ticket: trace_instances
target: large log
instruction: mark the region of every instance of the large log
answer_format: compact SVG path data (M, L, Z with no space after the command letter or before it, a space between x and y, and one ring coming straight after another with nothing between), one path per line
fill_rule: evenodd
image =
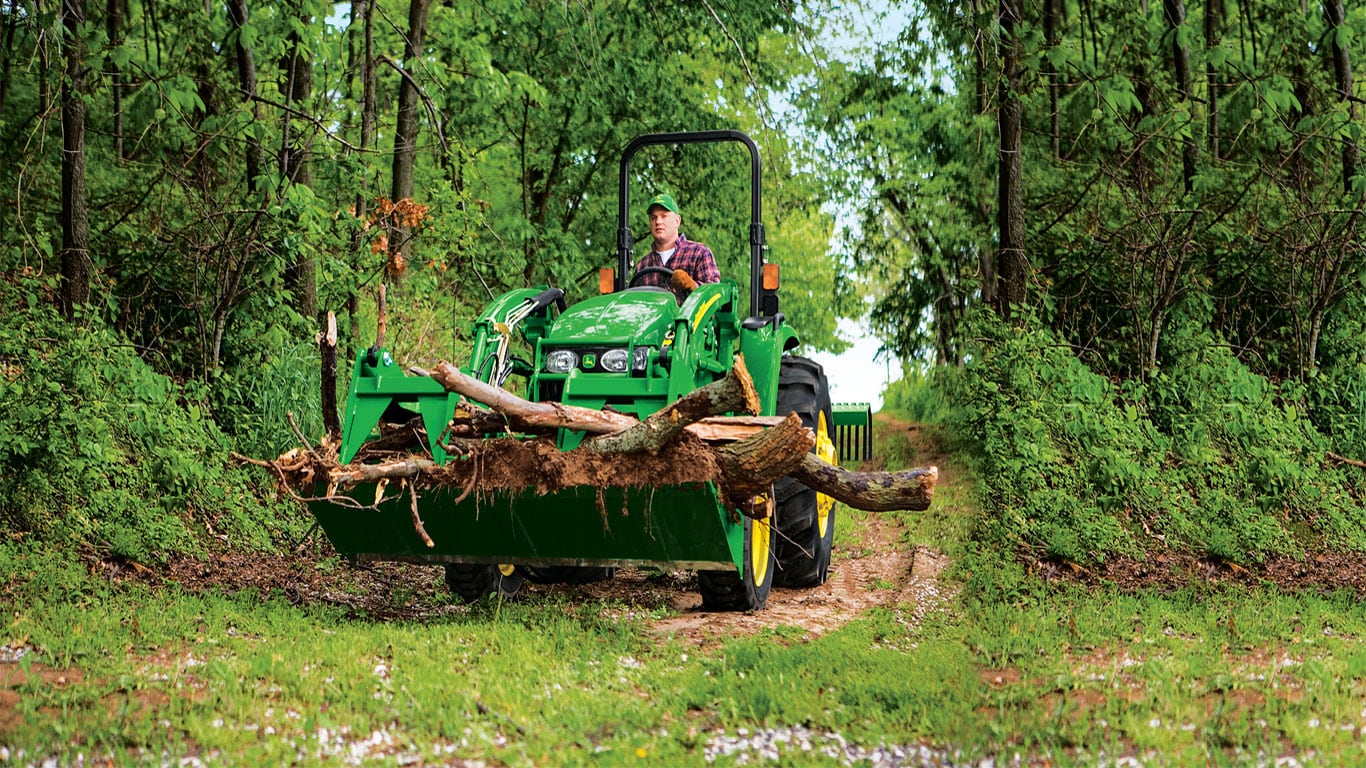
M753 381L744 364L743 356L737 356L732 368L724 378L689 393L635 425L621 432L596 438L586 444L589 449L602 453L623 453L644 451L655 454L689 425L708 417L723 413L738 411L752 415L757 414L761 406Z
M429 372L413 369L417 373L425 373L451 391L483 404L507 417L512 428L533 431L546 428L566 428L599 434L621 431L637 425L640 421L629 415L612 411L596 410L558 403L530 402L496 386L481 381L461 372L457 367L442 360Z
M790 414L778 425L740 441L715 447L714 451L724 478L724 486L730 499L737 500L763 493L775 482L791 473L804 460L816 442L812 432L804 427L796 414Z
M924 510L930 507L938 474L936 466L916 468L897 472L854 472L828 464L809 453L791 474L802 483L849 506L866 511Z

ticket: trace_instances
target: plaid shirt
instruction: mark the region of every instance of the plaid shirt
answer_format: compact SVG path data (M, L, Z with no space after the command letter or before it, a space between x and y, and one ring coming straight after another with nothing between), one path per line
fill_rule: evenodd
M706 246L700 243L688 240L680 233L675 244L675 251L665 264L659 254L653 250L637 262L634 268L637 272L646 267L664 267L671 270L681 269L688 273L698 284L720 282L720 274L712 251ZM660 274L651 274L643 277L635 285L649 285L665 287L669 286L669 278Z

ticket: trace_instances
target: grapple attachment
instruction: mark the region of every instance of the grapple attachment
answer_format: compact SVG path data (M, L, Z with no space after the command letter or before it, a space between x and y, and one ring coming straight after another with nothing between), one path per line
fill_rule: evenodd
M873 456L872 427L872 414L871 405L867 403L837 403L832 405L833 437L840 464L870 460Z

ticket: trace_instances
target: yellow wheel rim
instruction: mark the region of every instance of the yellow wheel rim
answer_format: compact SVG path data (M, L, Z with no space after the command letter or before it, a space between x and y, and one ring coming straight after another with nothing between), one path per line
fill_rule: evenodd
M766 580L770 557L771 535L771 524L772 515L763 520L751 520L751 571L754 576L754 585L761 585Z
M821 410L818 415L815 452L817 457L823 461L834 466L838 466L838 459L835 445L830 438L825 412ZM826 537L829 527L831 510L834 504L834 499L826 495L817 493L817 518L818 532L821 538Z

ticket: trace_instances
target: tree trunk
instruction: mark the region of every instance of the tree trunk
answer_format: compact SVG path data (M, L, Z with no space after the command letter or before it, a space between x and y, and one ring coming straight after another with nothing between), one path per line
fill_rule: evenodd
M485 405L508 417L512 428L520 430L535 431L547 428L572 428L596 434L615 432L631 428L639 423L634 417L611 411L601 411L556 403L528 402L498 387L481 381L465 374L452 364L443 361L436 364L430 373L414 370L415 373L428 375L448 389Z
M328 435L339 441L341 434L341 427L337 399L337 328L335 315L331 312L327 312L325 331L319 334L319 347L321 362L321 406L323 422Z
M313 78L313 61L303 50L297 34L291 32L289 51L282 63L282 90L288 108L306 110L311 97ZM293 294L295 309L304 317L315 318L318 314L317 303L316 264L306 250L301 249L288 254L289 261L285 266L284 287ZM279 169L287 184L311 185L311 172L309 167L310 141L293 136L291 115L288 111L284 113Z
M595 439L589 444L593 450L606 453L644 451L655 454L688 425L714 414L730 412L757 414L762 406L742 357L736 359L734 366L725 378L708 386L693 391L636 425L621 432Z
M430 0L410 0L409 17L409 30L404 52L404 67L409 76L401 79L397 113L392 170L391 198L395 203L414 196L414 169L417 145L419 93L411 72L421 57L424 44L426 22ZM410 253L411 230L401 222L396 222L391 228L389 238L390 267L389 273L392 278L401 275Z
M986 116L990 108L990 91L988 87L988 63L987 42L990 38L987 17L994 21L994 9L987 11L986 0L974 0L972 5L977 26L973 48L975 87L974 113L979 116ZM981 301L988 306L996 306L998 282L997 265L997 252L992 247L983 245L977 253ZM992 213L990 200L984 195L979 197L977 211L984 223L990 220Z
M360 85L360 137L361 163L366 168L369 164L365 154L373 147L376 121L376 83L373 28L373 3L368 0L352 0L351 23L353 29L358 22L361 29L360 46L353 63ZM353 344L359 344L360 327L359 308L359 289L353 286L348 295L346 307L350 322L349 342L346 358L352 357ZM364 233L358 228L352 243L352 265L359 285L362 269L361 258ZM365 189L358 189L355 198L355 216L362 222L367 220L369 195Z
M1025 246L1025 219L1023 206L1021 66L1021 43L1017 34L1021 24L1021 0L1000 0L1000 51L1002 92L1000 96L998 194L997 220L1000 242L998 265L1000 286L999 309L1001 317L1011 319L1012 308L1024 302L1029 275L1029 264Z
M1061 159L1061 148L1059 104L1059 94L1060 90L1059 73L1051 62L1046 59L1042 63L1044 76L1047 83L1049 98L1049 132L1051 153L1054 159ZM1045 42L1047 51L1052 52L1058 45L1058 32L1061 0L1043 0L1043 17Z
M251 105L253 117L257 121L261 120L260 104L256 102L257 90L257 75L252 48L244 44L241 35L248 20L248 8L246 0L227 0L226 5L229 19L234 31L234 46L239 92L242 99ZM249 196L254 197L257 190L257 181L264 168L264 150L259 140L249 132L245 137L246 188Z
M826 463L808 453L792 473L793 477L805 485L852 507L866 511L923 510L930 508L938 474L938 467L922 467L896 472L852 472Z
M1171 55L1179 100L1184 105L1189 119L1193 119L1193 102L1191 98L1191 69L1189 49L1183 44L1179 33L1185 22L1185 8L1183 0L1163 0L1164 15L1172 41ZM1184 191L1189 195L1193 190L1193 181L1196 171L1196 145L1194 137L1187 130L1187 134L1182 140L1182 174Z
M116 62L112 58L109 62L111 83L111 93L113 117L113 137L115 158L120 161L124 160L123 125L123 109L122 100L123 92L122 74ZM123 0L107 0L105 25L108 44L112 47L120 46L122 18L121 11Z
M79 28L85 19L85 0L62 0L62 21L66 54L63 83L61 91L63 144L62 161L62 218L63 244L61 253L62 271L62 306L67 317L71 317L79 306L88 304L91 298L91 283L93 267L89 249L89 230L85 173L85 107L83 97L85 89L85 46Z
M13 45L15 32L19 23L19 0L10 0L8 12L0 22L3 26L3 35L0 35L0 55L3 55L3 62L0 62L0 113L4 112L10 79L11 66L13 59ZM42 71L47 72L45 67Z
M1344 0L1324 0L1324 12L1330 28L1328 35L1332 39L1331 54L1335 77L1336 90L1339 98L1346 106L1349 123L1357 123L1357 112L1353 94L1353 75L1348 48L1341 45L1339 33L1345 22ZM1352 179L1356 174L1359 161L1359 148L1351 138L1344 136L1341 154L1343 195L1352 194Z

